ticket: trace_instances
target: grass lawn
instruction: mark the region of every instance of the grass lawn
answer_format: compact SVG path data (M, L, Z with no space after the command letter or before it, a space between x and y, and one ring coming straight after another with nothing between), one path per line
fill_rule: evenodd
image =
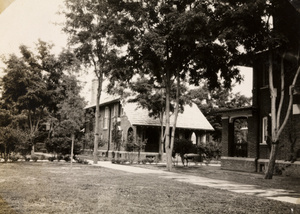
M71 172L69 164L62 162L20 162L16 163L0 163L0 213L39 213L140 213L247 213L291 213L290 208L300 212L300 205L296 205L269 200L263 198L241 194L236 194L226 191L179 182L168 179L163 179L154 174L147 175L143 174L134 174L87 165L74 164Z

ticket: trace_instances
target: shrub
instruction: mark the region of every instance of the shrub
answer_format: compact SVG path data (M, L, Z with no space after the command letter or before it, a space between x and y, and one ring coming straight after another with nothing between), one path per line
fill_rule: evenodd
M120 159L120 164L126 164L124 163L130 162L126 159Z
M68 156L66 156L63 158L66 162L70 162L71 160L72 159Z
M58 162L61 160L63 160L64 157L60 154L56 156L58 157L57 158Z
M31 156L31 159L35 162L37 162L38 159L40 159L36 156Z
M114 165L116 162L117 161L113 158L112 157L111 161Z
M88 161L80 158L75 158L77 159L74 158L78 163L83 164L88 164Z
M148 163L150 163L150 164L154 162L154 158L147 158Z
M192 142L192 141L185 139L180 139L176 138L174 142L174 148L172 154L173 159L177 153L178 154L179 154L181 158L183 165L184 163L184 154L193 153L197 153L197 151L196 147Z
M20 157L15 156L11 156L10 158L12 162L17 162L19 158Z
M214 158L219 159L219 158L221 155L221 149L219 145L212 142L208 142L210 143L201 143L198 147L197 146L198 154L202 155L204 154L206 161L209 161Z
M40 160L45 160L46 159L45 155L41 155Z
M48 159L51 163L52 162L56 159L53 155L52 157L48 157Z
M24 157L25 161L29 162L30 161L30 157L25 157L25 159Z

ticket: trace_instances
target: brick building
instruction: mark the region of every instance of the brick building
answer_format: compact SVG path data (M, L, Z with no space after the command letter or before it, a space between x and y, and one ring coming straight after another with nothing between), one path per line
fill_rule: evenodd
M164 149L162 145L160 148L161 121L157 118L149 117L149 111L138 107L137 103L126 103L118 97L110 96L102 93L100 104L100 138L104 145L98 148L101 156L107 156L111 157L113 153L118 152L122 158L122 154L126 154L125 145L128 140L128 136L132 133L135 141L139 140L147 142L142 151L142 157L149 156L157 156L159 153L164 154ZM177 138L181 138L192 140L194 144L206 141L207 132L214 130L210 123L207 120L198 107L194 104L184 106L184 112L178 114L177 125L175 136ZM95 97L96 81L94 81L92 85L92 97L91 104L85 108L87 112L95 112ZM94 129L94 118L86 121L86 133L91 133ZM117 129L121 135L121 146L117 145L113 138L113 133L114 129ZM173 118L171 115L170 124L172 125ZM91 153L91 149L85 149L87 150Z
M256 55L253 65L253 102L251 107L221 111L223 128L222 133L222 168L227 169L254 172L262 172L267 167L270 150L269 142L271 121L271 104L268 74L268 52L263 52ZM279 139L280 147L277 157L277 169L280 171L289 175L300 176L300 96L298 91L300 84L300 76L296 83L295 90L292 91L293 95L293 103L290 117ZM273 17L274 21L274 27L290 39L290 45L289 54L296 55L299 53L300 41L300 9L300 4L293 4L293 1L281 0L282 6L278 12L277 17ZM287 57L284 62L284 68L286 72L285 79L285 98L283 104L283 113L281 116L281 123L285 115L289 100L289 87L296 71L299 67L298 61ZM273 59L274 87L278 89L277 96L280 97L280 87L281 83L280 74L280 57L275 49L273 52ZM279 102L276 103L278 108Z

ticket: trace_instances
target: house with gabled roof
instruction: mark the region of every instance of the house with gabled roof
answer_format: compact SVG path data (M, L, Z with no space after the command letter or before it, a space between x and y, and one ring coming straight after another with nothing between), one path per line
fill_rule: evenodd
M164 152L162 147L160 147L161 123L159 118L150 117L148 110L139 107L137 103L125 102L118 96L113 96L102 93L100 103L100 128L99 132L101 141L104 142L104 146L99 147L99 152L101 156L107 156L112 157L117 150L119 154L125 153L125 145L130 134L133 134L135 140L139 139L146 142L141 154L142 157L149 156L154 156ZM214 130L211 125L199 109L196 104L184 105L184 111L178 115L176 132L174 137L182 139L182 138L191 140L195 144L206 141L207 133ZM113 129L117 129L121 134L121 146L116 145L113 138ZM94 131L94 118L89 121L86 121L86 133L90 133ZM92 100L91 104L85 108L86 112L95 112L95 102ZM174 118L172 115L170 119L172 125Z

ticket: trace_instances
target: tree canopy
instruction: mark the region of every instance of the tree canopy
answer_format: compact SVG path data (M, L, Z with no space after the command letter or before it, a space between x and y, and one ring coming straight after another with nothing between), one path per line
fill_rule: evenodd
M102 85L105 77L109 76L119 53L118 47L124 45L123 38L118 35L119 20L117 15L110 5L110 1L100 1L92 0L88 1L70 0L66 0L65 3L67 9L64 12L66 19L64 30L69 36L69 44L73 49L75 55L87 68L92 69L98 81L97 95L96 100L95 125L96 124L94 136L94 163L97 163L98 146L99 138L99 117L100 113L99 109L99 105L102 89Z
M176 126L176 119L174 124L170 124L169 120L171 97L170 99L171 90L175 89L174 109L175 119L179 109L179 97L181 96L180 89L184 83L188 83L198 85L201 80L206 79L210 88L220 87L222 85L227 88L231 87L232 78L239 82L241 78L238 70L235 66L236 62L232 52L236 52L237 44L234 48L229 49L227 43L227 39L219 40L219 32L216 25L219 21L215 15L213 2L207 1L148 1L115 1L110 3L118 15L118 24L122 30L113 33L124 35L121 37L126 40L126 50L123 59L125 62L117 74L112 76L111 80L127 81L131 79L135 76L140 76L148 80L148 84L152 84L164 89L165 99L166 125L166 146L169 159L167 168L171 168L171 153L174 142L174 134ZM172 133L170 133L170 125L173 125Z
M51 121L60 114L59 110L61 106L57 105L71 96L75 99L77 97L67 93L66 86L62 80L68 71L73 69L77 65L72 54L64 50L58 57L51 53L52 45L39 40L34 50L32 50L22 44L20 47L21 56L11 55L5 61L6 67L4 71L5 73L1 81L3 91L1 99L1 114L4 120L0 126L6 128L5 132L1 133L1 138L8 138L9 135L15 139L11 140L2 140L4 146L8 146L4 143L14 143L14 149L9 151L21 152L25 156L30 149L34 150L34 145L38 142L43 142L47 137L46 131L50 133L53 129ZM44 130L47 123L50 123L50 130ZM80 93L77 89L76 93Z

